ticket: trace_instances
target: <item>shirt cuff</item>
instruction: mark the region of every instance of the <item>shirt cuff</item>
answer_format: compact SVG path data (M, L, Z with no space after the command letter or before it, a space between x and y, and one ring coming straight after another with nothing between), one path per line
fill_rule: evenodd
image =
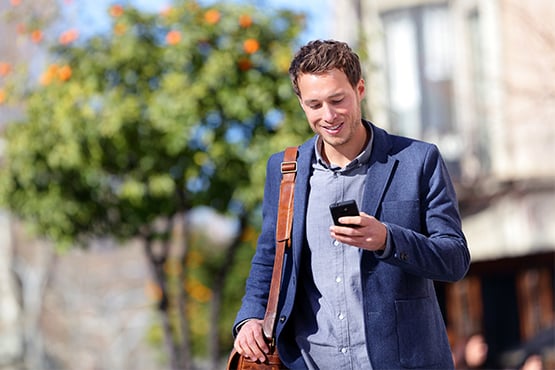
M387 230L386 237L385 247L384 250L380 250L374 252L377 258L381 259L385 259L389 257L392 253L393 247L391 240L392 239L391 237L389 228L384 224Z
M235 338L238 334L243 325L247 322L253 319L254 318L249 318L240 322L234 327L233 331L233 335Z

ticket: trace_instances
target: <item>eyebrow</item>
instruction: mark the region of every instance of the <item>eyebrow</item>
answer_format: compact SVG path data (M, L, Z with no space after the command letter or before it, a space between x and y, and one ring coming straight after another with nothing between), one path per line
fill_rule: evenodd
M328 99L332 99L344 96L345 94L342 92L338 92L336 93L331 95L325 98ZM305 103L303 104L308 105L320 102L320 100L316 99L310 99L312 100L307 100L303 102Z

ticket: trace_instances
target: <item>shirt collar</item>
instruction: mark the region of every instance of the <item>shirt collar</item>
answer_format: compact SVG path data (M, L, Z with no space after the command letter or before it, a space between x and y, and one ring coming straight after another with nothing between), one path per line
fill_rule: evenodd
M374 138L372 125L368 121L362 120L362 122L366 129L369 134L369 139L366 146L360 154L352 161L346 166L342 169L338 166L328 164L323 158L321 154L322 140L320 136L318 135L315 141L315 145L314 149L317 162L325 168L330 169L335 171L342 170L347 170L357 166L360 164L366 164L369 162L372 149L373 145L373 140Z

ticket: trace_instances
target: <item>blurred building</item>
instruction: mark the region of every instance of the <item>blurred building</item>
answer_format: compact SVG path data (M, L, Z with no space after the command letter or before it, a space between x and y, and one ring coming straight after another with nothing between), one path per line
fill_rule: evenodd
M10 219L8 214L4 210L0 210L0 329L0 368L10 370L20 365L20 360L24 352L20 305L18 301L18 290L12 269L13 261L13 254ZM7 1L1 1L0 6L0 14L1 18L0 27L0 63L10 63L10 68L18 58L24 58L29 55L20 55L13 42L6 42L6 40L16 40L15 24L5 18L5 12L10 6ZM9 108L0 103L0 133L2 133L7 122L18 117L18 109ZM4 140L0 135L0 160L2 160L3 150L5 146ZM3 77L0 77L0 89L3 88Z
M457 188L465 233L468 239L473 261L467 277L459 283L437 285L447 324L454 345L478 330L484 333L489 347L489 367L516 366L520 360L513 349L531 339L542 330L552 328L554 316L555 212L555 31L552 21L555 17L555 3L551 0L461 0L441 1L419 0L338 0L333 5L338 16L334 37L349 42L361 52L365 68L367 116L390 131L436 143L444 155ZM544 352L544 362L555 368L553 349Z

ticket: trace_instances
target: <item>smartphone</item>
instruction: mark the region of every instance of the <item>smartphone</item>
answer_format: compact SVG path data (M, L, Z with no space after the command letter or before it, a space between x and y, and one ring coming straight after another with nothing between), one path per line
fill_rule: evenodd
M359 212L358 207L355 200L349 200L335 203L329 205L330 210L333 220L334 224L340 226L354 227L358 227L358 225L342 224L338 221L340 217L347 216L359 216Z

